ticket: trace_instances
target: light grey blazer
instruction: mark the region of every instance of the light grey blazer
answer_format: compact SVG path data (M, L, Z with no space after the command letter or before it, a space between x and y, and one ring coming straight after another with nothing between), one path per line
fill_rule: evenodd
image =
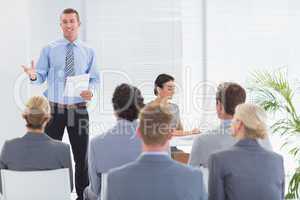
M73 176L71 158L70 149L69 145L51 138L45 134L37 134L29 132L22 137L6 141L2 147L2 151L0 157L0 169L6 169L20 171L27 171L50 170L64 168L69 168L71 192L73 188ZM0 179L0 191L2 189Z
M108 173L107 182L104 193L104 200L202 200L207 199L207 195L204 189L203 177L201 171L183 165L173 160L167 155L147 155L142 154L136 161L118 168L113 169Z
M284 200L284 181L285 179L283 163L283 159L280 155L265 149L254 139L244 139L239 141L232 147L227 150L212 154L209 161L209 200Z
M206 168L208 167L208 160L211 154L217 151L224 150L233 146L237 141L236 139L231 136L231 129L230 131L231 124L231 120L223 120L225 121L221 121L221 125L216 129L211 130L206 132L206 133L201 134L194 139L191 152L189 159L189 165L196 167L202 166ZM259 143L265 148L269 150L272 150L271 144L268 137L267 138L263 140L259 140Z
M89 151L88 155L89 161L89 171L90 185L86 189L84 193L85 198L90 200L99 198L101 190L102 174L115 167L118 167L133 161L140 155L142 149L140 140L136 136L136 131L138 124L137 120L131 121L133 122L123 119L118 119L116 125L104 133L92 139L89 146Z

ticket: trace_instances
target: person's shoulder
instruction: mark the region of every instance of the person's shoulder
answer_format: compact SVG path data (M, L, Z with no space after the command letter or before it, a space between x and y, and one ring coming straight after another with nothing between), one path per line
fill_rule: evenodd
M56 140L52 138L47 135L45 136L48 137L48 140L51 145L57 148L68 149L69 149L70 145L64 142L57 140Z
M220 160L228 160L228 158L231 158L235 156L233 155L239 154L240 150L239 148L233 145L234 146L231 146L225 149L219 149L213 152L210 157L211 159Z
M46 55L48 54L54 49L58 47L60 47L60 46L65 44L63 40L61 39L59 40L54 40L49 42L49 43L42 47L42 53L46 54Z
M5 141L3 147L7 148L12 146L20 144L23 140L23 138L21 137L16 138L10 139Z
M190 180L201 180L203 176L203 174L199 168L197 168L182 164L182 163L175 161L173 161L173 166L169 169L172 170L173 168L174 173L178 175L180 174L184 175L184 177Z
M227 135L224 135L220 134L220 133L219 129L215 128L216 129L207 130L200 134L195 137L195 141L197 142L206 144L209 141L214 141L221 140L225 137L227 137Z
M49 42L49 43L44 46L44 49L51 49L61 45L64 45L65 43L63 39L59 39L57 40L53 40Z
M261 147L262 151L272 159L280 161L283 161L283 156L271 150L267 149L263 147L262 148Z
M89 44L81 40L77 40L77 44L82 48L90 52L94 53L94 48Z
M198 171L197 168L192 167L179 162L174 160L172 160L173 164L172 163L172 168L177 170L182 171L186 173L194 173Z
M16 150L24 147L24 144L26 144L29 142L22 137L20 137L11 139L5 141L2 147L2 150L6 152L6 153L11 152L16 152Z
M105 143L112 135L111 133L115 126L113 127L112 127L109 129L99 134L98 134L92 138L91 137L90 144L90 145L94 146L95 145L99 145Z
M131 162L130 162L124 165L114 168L110 169L107 173L110 178L114 178L121 177L129 175L130 177L130 174L135 172L137 170L135 170L138 164L137 161L133 161Z

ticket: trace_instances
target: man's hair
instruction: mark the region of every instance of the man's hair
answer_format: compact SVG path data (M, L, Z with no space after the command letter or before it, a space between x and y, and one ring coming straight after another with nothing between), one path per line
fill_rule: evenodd
M80 17L78 11L72 8L67 8L63 10L61 14L61 16L64 14L70 14L75 13L77 18L78 22L80 22Z
M32 96L34 97L30 98L26 105L26 108L23 114L23 118L24 118L27 124L26 125L27 128L35 129L39 129L43 128L44 123L50 119L50 106L48 100L41 96Z
M168 138L171 131L171 124L170 124L173 116L167 107L162 107L161 105L149 104L145 106L145 108L141 111L140 116L140 131L143 142L147 145L164 145L166 142Z
M157 87L162 88L163 88L163 84L170 81L174 81L175 80L174 77L170 76L172 75L164 74L159 74L154 83L154 94L156 95L158 94Z
M240 86L239 84L231 82L224 82L218 86L216 94L216 101L219 101L223 106L226 113L230 115L234 115L236 106L245 102L246 98L246 94L245 89Z
M112 100L113 108L116 114L119 118L122 118L131 121L135 120L139 117L138 116L140 109L144 107L144 98L143 98L139 89L128 84L124 83L118 86L117 86L113 94Z

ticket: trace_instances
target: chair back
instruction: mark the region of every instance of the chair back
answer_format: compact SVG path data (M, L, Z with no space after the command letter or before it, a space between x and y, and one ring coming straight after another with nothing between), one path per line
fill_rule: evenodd
M3 195L2 198L4 200L70 200L71 191L70 190L69 169L65 168L63 169L52 170L36 171L23 171L1 170L2 188Z

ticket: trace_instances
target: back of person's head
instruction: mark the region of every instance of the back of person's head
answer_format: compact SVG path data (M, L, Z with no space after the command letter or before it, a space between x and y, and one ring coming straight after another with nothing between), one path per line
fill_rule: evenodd
M231 82L225 82L223 83L222 83L218 86L216 94L216 101L221 103L223 106L225 112L230 115L234 115L235 110L236 106L245 102L246 100L246 93L245 89L240 86L239 84Z
M128 84L124 83L118 86L117 86L113 94L112 101L114 111L118 118L121 118L130 121L136 120L138 117L141 108L144 107L144 98L143 98L139 89Z
M157 87L158 87L162 89L165 83L170 82L168 81L173 81L175 80L174 77L170 76L172 75L164 74L159 74L154 83L154 93L157 97L158 93Z
M267 135L267 127L266 123L267 117L265 111L260 107L256 105L248 103L244 104L241 104L236 107L234 118L241 121L244 125L244 133L246 138L259 139L264 139Z
M51 114L50 113L50 107L49 103L47 99L41 96L32 96L28 101L26 105L25 112L24 110L23 117L27 123L26 126L27 128L34 129L42 129L50 119Z
M145 144L151 146L149 145L156 146L161 146L165 145L167 141L171 138L171 126L170 124L172 119L172 115L167 107L163 107L159 105L155 104L149 104L145 106L145 108L141 111L140 116L140 128L139 126L141 136L144 143Z

